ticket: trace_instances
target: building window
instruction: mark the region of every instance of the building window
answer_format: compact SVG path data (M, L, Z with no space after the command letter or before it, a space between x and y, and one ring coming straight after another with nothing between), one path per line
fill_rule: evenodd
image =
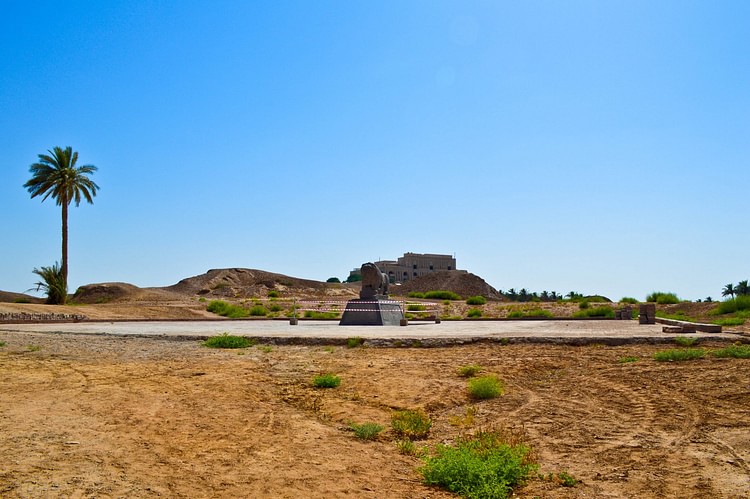
M413 276L416 277L418 275L417 272L413 272Z
M447 270L452 270L451 266L449 266L448 265Z
M434 270L433 265L430 265L429 268L430 271Z
M413 269L417 269L417 264L413 264L412 267Z

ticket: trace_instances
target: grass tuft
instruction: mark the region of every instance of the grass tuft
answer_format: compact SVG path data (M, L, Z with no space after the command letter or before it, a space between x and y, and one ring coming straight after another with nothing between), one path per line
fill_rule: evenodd
M371 422L367 422L362 424L358 424L351 422L348 427L354 432L356 437L362 440L372 440L376 439L379 433L383 431L384 427L376 423Z
M202 342L202 345L209 348L236 349L251 347L256 343L255 340L241 336L230 335L227 333L223 333L223 334L209 338Z
M478 318L482 317L482 311L476 308L471 308L467 313L467 317L470 318Z
M685 347L691 347L696 345L700 342L700 338L696 337L676 336L673 341L679 345Z
M618 362L623 364L636 362L640 359L639 358L635 356L624 356L619 359Z
M325 374L317 375L313 378L312 382L314 387L319 388L335 388L339 386L341 381L339 376L330 373Z
M401 411L394 411L391 420L391 426L394 432L398 435L411 440L425 438L429 433L432 423L428 415L423 410L405 410Z
M646 297L646 302L654 302L658 304L676 304L680 302L680 301L676 294L671 292L653 292Z
M717 350L711 353L716 357L723 358L735 358L750 359L750 345L730 345L730 346Z
M347 338L347 347L350 348L354 348L361 347L364 343L364 342L363 338L359 337L350 337L352 338Z
M482 305L486 304L487 301L485 297L481 296L472 296L466 300L466 304L471 305Z
M696 349L689 349L674 349L657 352L653 355L654 360L661 362L665 362L684 361L700 359L704 358L706 354L705 350L700 348Z
M483 369L482 366L475 364L469 364L459 368L458 373L460 376L468 378L474 377L476 375Z
M485 376L471 379L468 382L468 390L471 397L475 399L480 399L482 400L495 398L503 394L504 390L504 387L501 381L494 375Z

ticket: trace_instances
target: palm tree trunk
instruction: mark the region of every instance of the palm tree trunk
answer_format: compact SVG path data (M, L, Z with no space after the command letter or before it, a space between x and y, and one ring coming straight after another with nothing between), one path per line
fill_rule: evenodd
M62 207L62 262L61 271L64 285L65 293L63 296L63 304L65 303L67 296L67 291L68 287L67 283L68 277L68 201L63 198Z

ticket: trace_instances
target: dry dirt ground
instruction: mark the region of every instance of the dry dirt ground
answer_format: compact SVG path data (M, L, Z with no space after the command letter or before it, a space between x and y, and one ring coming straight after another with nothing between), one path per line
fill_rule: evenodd
M623 347L477 344L444 348L358 348L311 346L257 346L242 350L210 350L195 342L155 339L0 332L0 433L0 497L393 497L438 498L452 495L421 483L418 458L399 453L389 426L393 409L423 408L434 421L429 439L417 443L430 448L480 428L503 428L523 433L536 452L542 475L566 471L581 482L571 489L537 475L515 493L519 498L638 497L748 498L750 487L750 360L709 358L681 363L658 363L650 357L665 346L633 345ZM473 362L505 380L504 397L472 403L457 369ZM387 428L375 442L358 441L346 427L349 422L378 422ZM325 372L337 373L343 381L337 389L313 389L310 378ZM635 363L618 362L626 356L639 357Z

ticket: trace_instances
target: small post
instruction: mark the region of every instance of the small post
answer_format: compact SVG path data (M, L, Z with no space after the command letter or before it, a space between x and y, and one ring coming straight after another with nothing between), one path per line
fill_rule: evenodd
M291 319L290 320L290 325L298 325L298 321L296 309L296 296L293 300L293 315Z

